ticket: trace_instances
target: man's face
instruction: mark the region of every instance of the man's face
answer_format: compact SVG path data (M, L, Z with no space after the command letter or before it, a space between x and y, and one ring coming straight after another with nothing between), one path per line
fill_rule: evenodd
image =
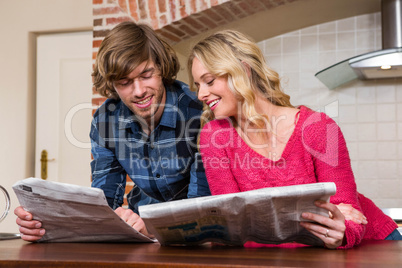
M114 82L114 88L122 101L137 117L142 118L149 124L152 124L151 128L155 127L158 124L163 112L163 108L166 100L165 90L160 73L154 63L150 62L143 62L137 67L126 77Z

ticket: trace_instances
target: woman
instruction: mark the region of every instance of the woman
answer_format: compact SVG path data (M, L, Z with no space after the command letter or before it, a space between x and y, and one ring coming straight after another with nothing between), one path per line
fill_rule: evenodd
M206 173L212 194L226 194L268 187L273 187L320 182L335 182L338 192L327 202L318 201L316 205L329 211L330 218L310 213L303 213L302 217L310 221L300 223L303 227L322 240L327 248L349 248L360 243L362 239L401 239L395 222L387 216L370 200L357 192L356 186L344 137L336 123L324 114L315 112L303 106L296 108L291 105L289 96L281 91L278 74L267 66L259 47L246 36L236 31L226 30L215 34L198 43L192 50L189 60L190 85L196 86L199 98L204 104L203 121L199 144ZM368 222L367 226L346 219L337 206L342 203L349 204L366 215Z

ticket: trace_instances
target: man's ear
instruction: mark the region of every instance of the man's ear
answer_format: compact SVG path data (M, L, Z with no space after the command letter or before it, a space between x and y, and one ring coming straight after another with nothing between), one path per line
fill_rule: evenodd
M243 66L243 67L247 73L248 77L251 78L251 68L249 64L244 61L241 61L241 62Z

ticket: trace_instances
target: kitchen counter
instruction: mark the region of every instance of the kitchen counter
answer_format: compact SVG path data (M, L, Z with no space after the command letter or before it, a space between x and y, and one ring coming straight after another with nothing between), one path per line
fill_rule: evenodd
M173 247L161 246L157 243L31 243L18 239L0 241L0 267L113 267L117 266L126 267L273 267L277 266L300 267L402 267L402 241L365 241L360 246L347 250L332 250L310 247L288 249L282 248L250 248L223 246L212 246L208 244L191 247Z

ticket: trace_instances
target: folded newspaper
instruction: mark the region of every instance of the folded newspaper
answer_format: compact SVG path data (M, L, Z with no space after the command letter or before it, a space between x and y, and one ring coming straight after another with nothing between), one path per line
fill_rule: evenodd
M315 206L313 201L320 200L329 201L330 196L335 194L336 188L335 183L315 183L309 184L281 187L267 188L245 192L188 199L148 205L139 207L139 212L149 231L154 234L158 241L163 245L185 245L198 244L206 242L216 242L231 245L242 245L248 241L267 244L278 244L288 242L296 242L311 245L320 246L324 244L321 240L300 226L300 221L305 221L301 216L302 212L311 212L328 217L328 211Z
M297 242L309 245L322 245L322 241L300 226L301 212L310 212L328 216L328 212L315 206L314 201L318 199L328 201L331 195L335 194L336 188L334 183L317 183L311 184L260 189L246 192L188 199L149 205L139 207L140 215L144 220L149 231L154 234L158 241L164 245L172 245L176 244L185 245L200 244L209 241L232 245L241 245L248 241L270 244L278 244L286 242ZM138 232L120 218L108 205L102 189L78 186L70 184L46 181L35 178L30 178L14 183L13 188L21 205L33 214L34 219L40 220L47 232L39 242L156 242Z
M18 182L13 185L13 189L21 205L27 210L32 213L34 218L41 221L46 231L45 235L37 242L156 242L138 232L120 218L108 205L103 192L101 189L80 186L69 184L47 181L35 178L29 178Z

